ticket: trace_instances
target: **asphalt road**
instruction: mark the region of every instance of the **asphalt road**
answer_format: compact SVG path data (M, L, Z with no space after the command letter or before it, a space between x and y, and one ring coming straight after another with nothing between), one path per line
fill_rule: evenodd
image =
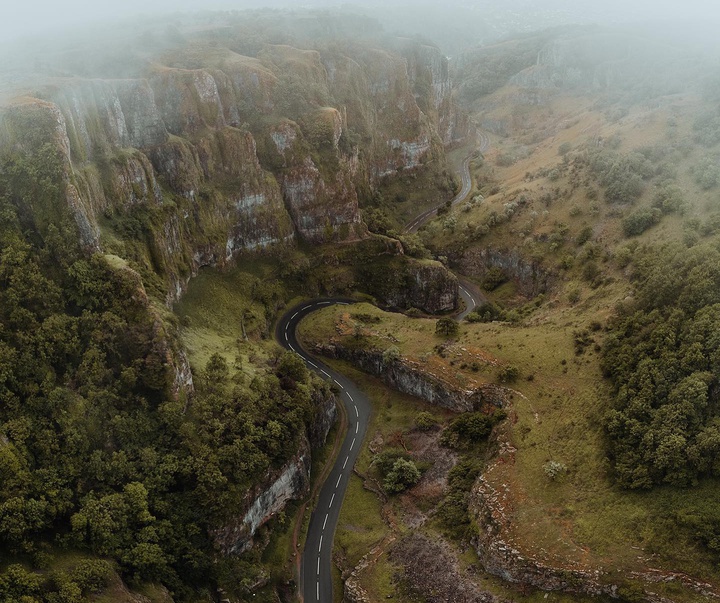
M484 296L475 285L464 279L459 277L459 293L465 305L464 309L457 314L455 318L459 321L461 321L481 302L486 301Z
M463 162L460 173L462 182L462 186L460 191L452 200L451 205L455 205L465 199L472 187L472 181L469 170L469 164L472 156L468 156ZM444 205L444 203L440 203L417 216L404 227L404 233L415 233L425 224L431 219L437 215L438 209ZM490 145L490 139L485 133L479 132L477 136L479 144L477 148L481 153L486 151Z
M369 400L353 382L307 353L299 344L296 335L297 324L307 315L322 308L336 304L350 305L356 301L348 298L328 298L309 301L291 308L278 321L275 334L277 341L284 347L300 355L308 367L325 379L332 382L339 390L348 421L348 430L333 468L323 484L314 510L311 515L301 563L301 591L304 603L330 603L334 600L331 569L331 556L335 533L349 478L362 445L368 425L371 408ZM466 308L455 316L461 321L483 299L482 294L473 284L461 278L458 288ZM469 171L470 156L463 163L461 176L463 184L462 189L453 200L453 205L465 198L470 191L472 183ZM436 207L418 216L406 226L405 232L415 232L437 212ZM485 134L479 133L480 151L486 151L489 145L489 139Z
M275 337L286 348L300 355L308 367L333 384L340 390L340 397L346 410L348 430L333 468L322 487L314 510L311 515L301 563L301 591L305 603L329 603L333 601L333 590L331 570L331 555L336 527L349 478L358 455L367 429L371 408L369 400L353 382L310 355L299 345L296 335L296 328L302 318L315 311L333 304L352 304L355 300L343 298L327 298L303 303L290 309L277 323Z

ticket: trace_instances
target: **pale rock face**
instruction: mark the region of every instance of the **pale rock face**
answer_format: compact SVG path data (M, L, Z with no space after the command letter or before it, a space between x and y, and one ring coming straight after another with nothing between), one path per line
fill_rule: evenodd
M307 436L302 436L298 453L280 469L269 473L263 483L248 493L245 504L236 518L212 531L212 535L217 546L223 554L239 554L252 547L252 539L257 529L285 507L288 501L298 499L307 495L310 483L311 449L322 447L336 416L337 403L334 395L316 392L313 397L316 414L315 419L309 427Z
M284 508L287 503L303 494L308 489L309 465L309 458L304 455L295 461L291 463L281 474L276 481L255 500L243 519L244 526L248 534L252 536L261 525L276 513ZM230 552L237 553L244 551L244 546L240 544L240 548L233 548Z
M346 348L339 344L323 344L315 347L315 352L331 358L346 360L366 372L378 377L389 386L399 391L421 399L433 405L459 412L469 412L477 410L488 404L500 407L506 406L510 393L506 388L493 384L484 384L473 389L464 390L443 381L435 375L428 373L425 367L419 363L404 359L386 361L383 355L383 350L369 350L354 348Z
M297 133L295 128L289 122L285 122L272 130L270 135L279 153L285 158L285 152L292 148L297 138Z
M164 143L168 139L168 134L156 105L153 91L146 80L131 80L123 82L119 82L116 87L118 95L128 132L128 141L131 146L140 149Z
M401 161L402 169L412 169L420 166L422 160L430 150L430 142L427 137L423 137L419 140L411 142L404 142L396 139L390 140L388 144L391 149L399 151L401 155Z
M81 244L84 248L99 251L100 247L99 242L100 231L95 222L94 217L90 215L83 203L76 187L68 183L66 186L66 196L67 202L73 214L81 239Z

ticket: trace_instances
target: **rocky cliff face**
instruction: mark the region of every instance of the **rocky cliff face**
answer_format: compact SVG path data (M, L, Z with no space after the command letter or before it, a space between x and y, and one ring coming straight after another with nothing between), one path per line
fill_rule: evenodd
M240 554L251 548L253 536L259 527L278 512L282 510L290 500L297 499L307 494L309 487L310 455L309 450L305 445L298 454L279 470L269 475L265 483L250 491L247 498L248 503L246 511L235 519L212 533L216 545L223 555Z
M530 586L548 591L560 591L595 596L605 595L616 598L618 587L612 583L598 571L584 568L567 568L553 567L523 555L512 545L503 540L503 530L508 527L509 519L503 508L503 493L495 490L482 475L473 487L469 506L471 514L479 530L473 542L481 565L485 571L507 581Z
M421 366L405 359L384 359L382 350L351 349L338 344L323 344L315 346L314 351L325 356L349 361L363 370L378 377L391 387L424 400L432 404L458 412L468 412L481 409L489 404L499 407L506 405L507 395L505 388L491 384L486 384L471 390L462 390L423 371Z
M314 421L309 425L308 432L296 454L283 467L268 474L265 480L248 492L241 510L232 520L212 531L212 535L216 545L223 554L239 554L251 548L253 543L252 539L257 530L277 513L283 510L289 501L299 499L307 495L310 482L310 471L312 459L312 451L323 445L336 417L337 409L335 396L328 392L316 390L313 400L315 406Z
M439 262L419 260L400 255L391 258L384 258L379 262L373 262L357 268L357 280L360 287L375 297L380 305L392 309L407 309L414 307L431 314L436 314L456 310L458 302L458 279Z
M358 191L372 189L380 180L406 170L444 170L444 146L462 137L468 125L453 101L446 59L438 49L402 39L379 49L365 42L334 43L318 51L277 44L264 44L254 58L209 41L211 32L188 34L187 42L168 56L155 56L151 66L127 79L57 78L1 112L8 126L1 142L12 146L25 135L19 113L50 112L57 125L53 141L65 156L67 200L75 215L85 247L108 250L134 262L143 275L160 274L168 303L178 299L188 279L204 265L224 265L242 250L260 249L297 238L313 243L335 240L355 240L366 235L358 209ZM134 238L130 251L126 239Z
M457 257L452 257L452 262L457 265L460 271L464 274L470 275L482 280L490 268L500 268L507 277L515 282L518 292L526 297L531 298L548 291L554 283L556 276L545 269L537 262L523 258L516 250L483 248L470 250Z

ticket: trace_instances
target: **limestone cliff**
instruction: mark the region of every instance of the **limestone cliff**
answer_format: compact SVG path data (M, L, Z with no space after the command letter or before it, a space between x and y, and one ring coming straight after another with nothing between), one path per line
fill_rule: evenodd
M106 250L128 259L147 281L154 282L152 293L174 302L182 292L187 281L203 265L225 265L241 250L261 249L298 238L311 243L362 238L367 233L358 211L359 197L400 171L419 170L439 173L445 170L444 146L463 137L468 124L452 98L447 62L438 49L407 40L336 41L312 50L281 44L263 44L253 57L234 51L232 36L226 47L218 44L212 32L188 33L184 42L170 54L159 53L132 78L113 79L67 76L39 85L33 94L2 108L6 128L1 143L14 146L25 134L20 116L46 112L56 121L54 140L64 155L68 204L73 210L85 247Z
M362 289L375 297L380 305L392 309L407 309L414 307L431 314L436 314L456 310L458 303L458 279L440 263L428 260L417 260L403 255L399 255L391 258L387 258L358 267L358 282L362 284Z
M417 363L403 358L386 360L382 350L371 349L351 348L336 343L315 345L313 351L327 357L346 360L354 364L364 371L380 378L388 385L399 391L419 398L431 404L458 412L469 412L479 410L489 405L500 407L506 405L509 394L505 388L492 384L484 384L472 389L464 390L427 372Z
M232 520L211 531L215 544L223 554L239 554L252 547L252 539L258 529L277 513L283 510L289 501L300 499L308 494L310 482L310 471L312 459L312 450L320 448L325 442L328 433L336 417L337 409L335 397L328 392L317 390L313 398L315 419L310 425L297 453L279 469L269 473L263 481L247 493L243 506Z
M451 261L457 265L462 274L470 275L482 282L489 270L495 268L500 269L507 278L515 283L518 293L528 298L532 298L540 294L549 292L557 280L557 275L546 269L537 261L526 259L515 249L482 248L468 250L451 256Z

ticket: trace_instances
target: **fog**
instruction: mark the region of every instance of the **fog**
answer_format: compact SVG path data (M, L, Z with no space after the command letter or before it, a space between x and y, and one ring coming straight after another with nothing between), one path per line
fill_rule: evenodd
M454 10L463 15L474 13L478 19L496 20L503 15L520 30L536 25L543 26L573 22L634 22L646 20L679 22L695 20L720 21L720 3L716 0L571 0L448 0L441 2L409 2L405 0L387 0L383 2L358 0L348 3L326 0L306 0L302 2L283 0L120 0L113 2L106 0L67 0L61 3L50 0L34 0L27 2L7 1L0 22L0 37L5 41L35 35L44 35L66 29L82 27L92 24L142 15L155 16L162 13L204 10L239 10L247 8L354 7L381 18L386 13L395 14L400 10L407 14L409 28L421 21L424 14L440 11L451 18Z

